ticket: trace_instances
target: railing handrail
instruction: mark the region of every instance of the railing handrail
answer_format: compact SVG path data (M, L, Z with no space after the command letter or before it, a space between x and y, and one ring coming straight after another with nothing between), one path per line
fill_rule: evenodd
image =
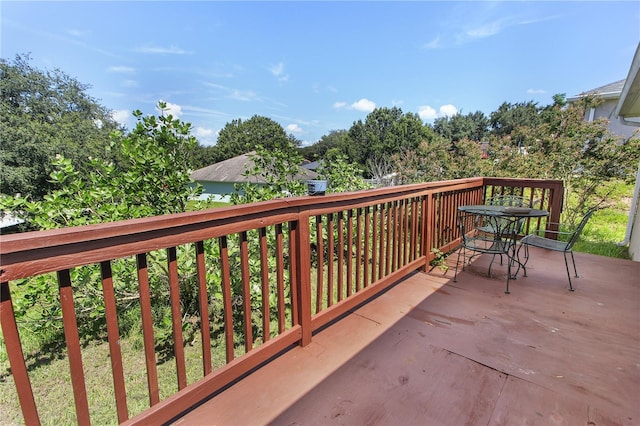
M70 268L145 252L158 248L158 244L171 239L173 244L165 244L160 248L192 242L199 239L212 238L234 232L234 224L242 224L241 229L258 228L293 219L302 210L321 210L322 206L330 210L338 206L364 204L383 199L390 201L413 195L418 196L442 187L450 190L482 184L482 178L464 179L399 186L321 196L309 196L285 198L249 204L216 208L192 212L178 213L152 217L64 228L5 235L0 235L0 281L8 281L58 270L62 268ZM208 229L207 235L193 236L198 230ZM60 262L49 262L50 258L58 258ZM210 231L215 226L216 232Z
M468 178L462 179L379 188L362 191L348 192L318 196L306 196L276 199L254 203L220 207L203 210L126 220L39 231L0 235L0 255L21 251L53 246L57 246L117 236L125 234L142 233L159 229L234 218L257 213L269 215L274 212L293 207L309 206L382 197L391 194L397 195L470 183L481 183L485 178Z

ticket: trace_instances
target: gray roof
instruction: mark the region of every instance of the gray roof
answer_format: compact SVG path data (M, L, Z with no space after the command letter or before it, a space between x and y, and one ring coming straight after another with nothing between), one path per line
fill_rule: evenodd
M250 169L255 165L250 157L256 154L255 151L219 162L194 171L190 175L191 179L195 181L239 183L266 183L265 179L260 176L244 176L245 171ZM300 172L294 177L301 180L317 179L317 174L314 172L300 168Z
M302 168L309 170L315 170L321 166L321 161L315 161L307 163L301 165Z
M606 99L617 98L619 97L621 93L625 83L625 79L623 79L618 81L601 86L594 89L588 90L568 99L569 101L576 100L580 98L585 96L594 95L599 96Z

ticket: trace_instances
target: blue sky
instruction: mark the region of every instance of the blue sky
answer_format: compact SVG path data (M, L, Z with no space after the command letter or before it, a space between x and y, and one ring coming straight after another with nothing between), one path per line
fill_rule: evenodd
M347 129L377 107L399 107L405 112L419 113L426 124L443 115L481 111L488 115L503 102L533 101L547 106L555 93L576 94L625 78L640 38L640 1L577 2L455 1L370 2L280 1L276 2L166 1L55 2L1 1L1 58L13 59L16 54L31 53L32 65L41 69L59 69L91 87L88 93L113 112L116 119L131 128L135 108L152 115L159 99L169 103L173 113L191 124L201 144L211 145L227 122L259 115L273 119L306 145L313 143L332 130Z

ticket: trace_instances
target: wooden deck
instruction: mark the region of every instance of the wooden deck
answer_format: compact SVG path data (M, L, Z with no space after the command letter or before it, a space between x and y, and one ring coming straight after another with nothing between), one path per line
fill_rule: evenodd
M371 302L316 334L309 346L294 348L174 422L180 425L345 425L487 425L506 424L575 425L640 424L640 263L576 253L576 261L581 278L574 280L575 292L569 292L562 255L533 249L528 276L512 281L510 295L504 294L504 267L494 264L495 278L485 277L489 258L483 255L452 283L453 269L444 275L440 270L412 275Z

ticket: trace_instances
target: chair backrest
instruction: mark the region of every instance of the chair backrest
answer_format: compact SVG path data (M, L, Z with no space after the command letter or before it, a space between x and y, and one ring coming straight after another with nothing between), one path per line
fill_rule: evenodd
M585 215L572 234L567 242L565 250L567 251L571 250L573 246L578 239L586 224L596 210L597 209L590 209Z
M516 195L498 195L500 196L495 196L488 199L486 203L488 205L510 206L513 207L531 207L528 205L528 201L525 197Z
M463 244L469 241L475 240L479 237L479 233L485 235L480 238L491 240L509 240L514 238L519 231L521 219L517 218L504 217L498 216L490 212L485 213L481 212L464 212L458 211L458 227ZM492 236L486 234L494 234Z

